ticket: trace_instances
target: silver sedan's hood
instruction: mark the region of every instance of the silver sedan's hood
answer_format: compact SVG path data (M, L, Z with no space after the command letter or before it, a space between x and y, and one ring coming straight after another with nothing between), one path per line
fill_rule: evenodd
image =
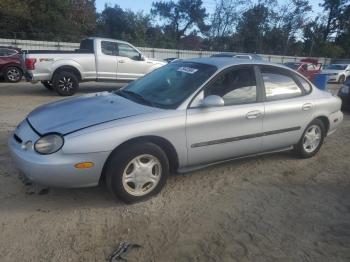
M161 109L146 106L133 102L116 94L105 92L92 94L64 100L44 105L37 108L29 114L27 119L34 129L42 135L47 133L56 132L64 135L84 128L102 123L147 113L160 110Z

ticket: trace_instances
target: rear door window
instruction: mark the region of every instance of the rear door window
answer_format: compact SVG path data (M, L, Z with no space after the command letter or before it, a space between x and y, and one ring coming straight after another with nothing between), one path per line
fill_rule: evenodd
M276 68L262 67L261 72L265 87L266 100L269 101L292 98L300 96L303 94L301 89L293 78L289 73Z

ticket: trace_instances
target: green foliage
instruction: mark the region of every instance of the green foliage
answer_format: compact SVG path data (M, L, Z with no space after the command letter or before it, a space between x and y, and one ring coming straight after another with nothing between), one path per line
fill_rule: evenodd
M271 0L215 0L216 6L213 13L208 15L202 0L161 0L153 3L150 14L121 9L117 4L113 7L106 5L102 13L96 13L95 0L0 0L0 37L30 39L39 39L51 41L77 41L86 36L95 35L125 40L139 46L148 46L162 48L233 51L285 55L341 57L350 57L350 0L323 0L320 6L324 9L322 15L315 17L309 0L289 0L285 1Z
M0 33L2 37L15 37L31 39L56 40L76 41L85 35L91 34L95 31L96 23L96 19L95 0L24 0L20 1L6 0L0 0Z
M154 2L151 14L165 21L163 28L166 33L167 33L169 38L173 38L178 44L181 37L185 36L185 33L192 28L196 26L199 30L203 32L209 29L204 21L207 16L206 9L201 5L203 4L202 0L177 0L179 2L167 1Z

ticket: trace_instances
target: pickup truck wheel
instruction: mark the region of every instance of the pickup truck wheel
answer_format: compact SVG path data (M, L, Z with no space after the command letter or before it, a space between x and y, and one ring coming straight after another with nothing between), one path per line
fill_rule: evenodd
M152 143L146 142L140 143L130 144L115 152L110 156L106 165L106 183L112 194L127 203L132 203L141 201L146 199L153 195L157 194L162 189L166 182L169 172L169 162L167 157L163 150L158 146Z
M45 88L46 88L51 91L53 91L53 86L51 82L52 81L41 81L41 82Z
M8 82L10 82L14 83L19 82L22 78L23 75L22 70L17 67L13 66L8 66L10 67L7 67L4 73L5 80Z
M52 83L53 87L53 88L59 95L64 96L70 96L74 94L75 94L79 87L79 83L78 79L73 73L66 71L62 71L54 75Z

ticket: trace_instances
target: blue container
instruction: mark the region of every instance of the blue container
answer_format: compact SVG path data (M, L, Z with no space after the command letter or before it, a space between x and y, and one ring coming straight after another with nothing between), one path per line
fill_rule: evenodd
M314 83L316 87L322 90L326 90L328 79L328 75L326 74L318 73L320 74L315 74L313 81L313 83Z

